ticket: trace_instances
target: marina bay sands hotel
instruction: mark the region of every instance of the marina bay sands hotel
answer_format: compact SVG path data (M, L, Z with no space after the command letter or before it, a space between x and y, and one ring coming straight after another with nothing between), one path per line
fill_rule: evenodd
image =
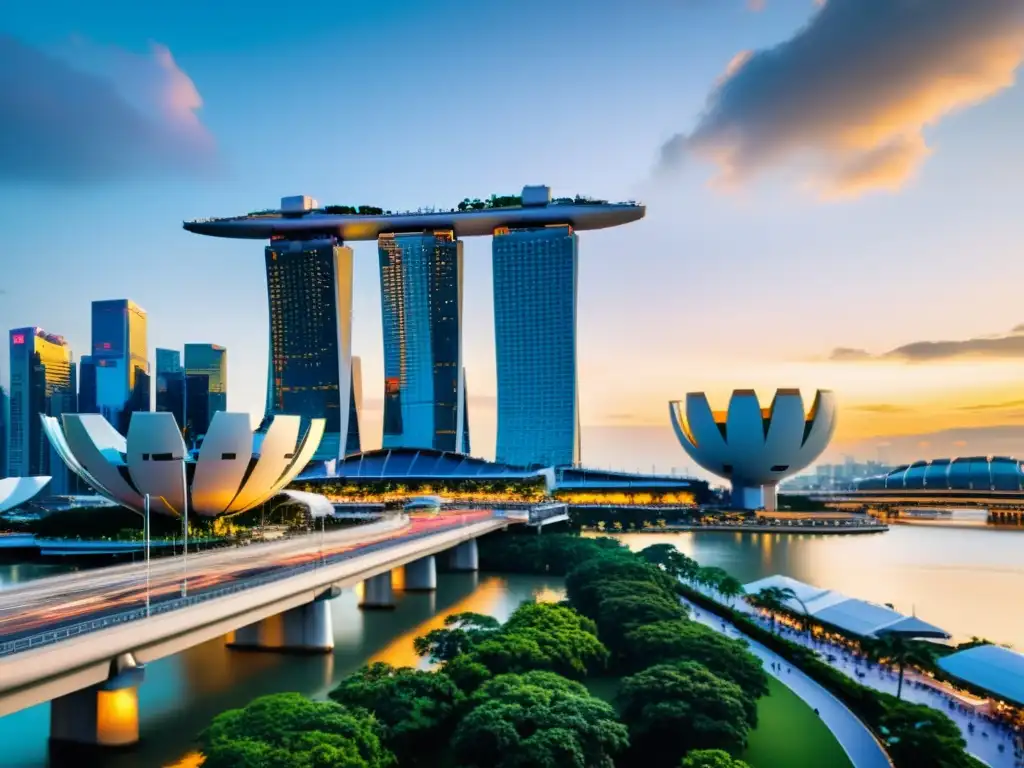
M284 413L327 418L326 432L316 459L343 458L350 421L353 252L346 242L376 239L379 253L385 378L383 448L429 448L467 453L469 449L466 385L462 354L463 237L492 236L493 281L497 382L497 461L516 466L576 465L580 460L577 331L578 231L611 227L642 219L646 208L634 202L616 203L580 197L552 199L548 186L526 186L520 195L463 201L455 209L394 212L371 206L320 206L308 196L283 197L280 209L226 218L184 222L185 230L202 235L270 241L265 249L270 325L267 414Z

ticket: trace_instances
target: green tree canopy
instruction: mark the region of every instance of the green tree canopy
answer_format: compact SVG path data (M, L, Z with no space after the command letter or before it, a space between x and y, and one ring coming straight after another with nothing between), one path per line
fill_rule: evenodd
M381 743L377 733L377 724L371 714L357 710L349 710L333 702L314 702L296 692L259 697L244 708L227 711L217 716L200 736L205 768L346 768L384 768L395 764L394 756Z
M415 766L432 761L445 747L455 726L455 719L463 694L446 674L417 671L410 668L396 668L384 663L375 663L345 678L337 688L330 693L331 699L349 708L362 708L373 714L380 725L385 745L395 754L400 765Z
M633 754L648 766L677 766L684 754L693 749L723 749L736 752L745 747L749 728L754 725L749 716L744 694L736 684L716 676L701 664L689 661L670 664L658 664L621 681L618 697L620 715L629 728Z
M634 628L625 637L625 646L629 652L627 662L632 669L639 670L654 664L679 661L696 661L708 668L712 673L739 686L747 702L748 716L756 717L756 699L768 694L768 678L761 663L748 649L746 643L725 636L697 622L685 620L655 622Z
M675 593L676 583L673 578L658 568L634 557L614 556L602 556L588 560L570 572L566 578L566 591L569 602L579 611L588 617L595 618L599 615L599 605L604 596L603 593L611 582L649 582L664 589L667 595Z
M416 637L413 642L416 653L421 656L428 656L431 663L436 663L448 661L462 654L468 653L475 643L480 641L500 627L498 620L490 616L472 612L464 612L447 616L444 622L445 628L432 630L423 636Z
M627 731L608 704L590 695L582 685L549 672L537 671L519 675L501 675L484 684L471 698L476 707L459 723L452 741L454 755L458 765L483 768L612 768L614 756L628 747Z
M880 722L882 732L885 736L887 751L897 765L928 766L932 768L978 768L979 763L965 751L966 744L956 724L943 713L925 705L912 704L905 702L894 702Z
M674 545L666 543L659 543L647 547L639 552L640 556L652 564L662 567L665 571L674 577L686 580L690 580L696 574L700 567L697 561L680 552Z
M634 628L651 623L684 619L686 615L685 610L677 598L666 596L639 593L633 596L625 595L611 596L604 599L599 603L598 623L600 637L620 656L630 652L624 637Z
M682 761L681 768L749 768L748 764L741 760L733 758L729 753L722 750L695 750L688 753Z

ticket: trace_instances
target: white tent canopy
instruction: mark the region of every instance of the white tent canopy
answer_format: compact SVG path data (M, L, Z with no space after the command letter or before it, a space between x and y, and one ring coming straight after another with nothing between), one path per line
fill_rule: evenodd
M1019 705L1024 705L1024 654L999 646L991 645L984 645L957 652L939 660L938 664L945 672L969 684L990 692L1006 700Z
M848 596L836 591L822 589L786 576L775 575L746 584L744 588L749 596L763 589L773 587L792 590L798 599L786 601L786 608L796 614L803 614L805 609L808 615L817 621L861 637L875 637L887 634L898 634L908 637L923 637L944 638L949 636L945 631L914 616L907 616L889 608Z

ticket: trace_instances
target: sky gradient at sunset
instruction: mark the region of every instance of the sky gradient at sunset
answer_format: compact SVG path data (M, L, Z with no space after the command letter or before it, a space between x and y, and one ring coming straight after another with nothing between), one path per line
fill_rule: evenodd
M0 206L6 226L0 320L5 329L36 324L68 338L77 356L88 351L90 300L129 297L149 311L151 348L208 341L229 347L229 408L261 414L266 387L267 317L262 243L197 237L181 230L181 220L273 207L282 195L309 194L325 204L371 204L393 209L442 206L544 182L560 193L645 201L649 214L638 224L580 235L579 350L584 464L647 470L689 466L669 427L667 401L702 388L723 405L731 389L755 387L767 403L775 387L833 388L841 407L832 455L903 460L961 453L1024 453L1024 261L1019 179L1023 158L1024 93L1017 83L1024 54L1024 5L1014 0L769 0L756 12L743 0L454 2L304 3L300 13L258 14L237 0L136 3L111 0L93 8L69 1L19 7L0 18ZM496 395L489 239L465 243L465 346L474 454L493 456ZM354 349L363 358L369 448L379 442L383 377L376 245L356 243Z

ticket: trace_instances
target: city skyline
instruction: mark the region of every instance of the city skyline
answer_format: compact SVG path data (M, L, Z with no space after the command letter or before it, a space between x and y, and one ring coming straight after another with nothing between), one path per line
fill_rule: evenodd
M835 105L835 98L801 95L797 38L812 46L851 2L770 2L757 14L737 2L623 9L607 4L581 15L570 1L551 20L572 13L582 41L561 40L540 77L529 56L539 8L527 3L499 41L480 32L493 27L492 11L481 8L455 14L451 48L435 66L446 73L486 51L537 76L531 104L545 116L545 130L513 131L521 104L435 108L404 75L409 57L380 62L367 76L432 116L418 132L382 126L357 105L329 136L322 121L258 124L262 89L296 81L284 50L266 50L268 33L283 43L309 34L299 23L244 19L228 56L211 33L188 24L188 3L157 23L116 2L90 18L71 6L52 26L16 14L6 21L5 52L27 63L43 57L123 97L117 104L144 116L168 114L170 132L153 139L166 153L124 143L126 163L88 166L84 150L57 169L0 162L0 204L25 225L12 232L13 252L39 249L31 240L59 192L61 221L46 240L56 269L28 275L0 301L0 319L9 328L37 325L65 333L75 351L91 347L82 322L93 298L129 296L149 311L150 348L180 348L191 338L215 338L232 350L232 407L262 415L267 359L265 280L256 243L203 242L178 230L181 219L260 208L284 194L305 191L323 200L449 207L467 195L512 194L524 184L550 180L556 195L581 193L646 202L648 219L626 228L581 234L578 371L583 464L627 469L687 466L668 424L667 402L701 389L723 402L733 388L754 388L766 399L776 387L831 388L840 400L836 439L823 461L847 454L895 462L965 453L1024 454L1024 340L1014 287L1024 270L1012 256L1024 232L1014 207L1014 171L1024 152L1003 127L1021 122L1024 103L1014 79L1024 53L1019 16L1005 3L982 1L968 25L949 2L918 11L930 26L885 18L878 4L863 3L861 13L893 29L887 64L904 75L884 85L870 82L859 62L877 50L851 30L829 67L855 93L841 119L895 115L875 122L899 129L888 136L840 136L820 114L796 109L759 148L723 144L731 126L742 137L771 121L745 95L765 78L766 50L779 52L779 103ZM496 442L496 373L491 262L485 243L466 242L464 347L474 454L491 456ZM356 243L354 253L352 353L363 358L366 448L380 441L384 374L376 244ZM380 14L403 10L389 28L401 51L412 51L423 11L392 3L347 16L348 48L333 64L312 49L302 67L338 72L364 57ZM77 234L117 221L120 240L143 248L102 249ZM276 90L283 111L313 98L305 85ZM941 59L972 73L963 89L946 89ZM461 72L462 94L485 83L483 75ZM828 159L793 159L794 140ZM34 79L31 86L60 96L62 83ZM7 130L32 123L33 116L11 115ZM582 47L585 38L609 41L599 52ZM145 194L155 181L162 185L159 200ZM167 47L146 51L149 38ZM947 55L929 55L941 42Z

